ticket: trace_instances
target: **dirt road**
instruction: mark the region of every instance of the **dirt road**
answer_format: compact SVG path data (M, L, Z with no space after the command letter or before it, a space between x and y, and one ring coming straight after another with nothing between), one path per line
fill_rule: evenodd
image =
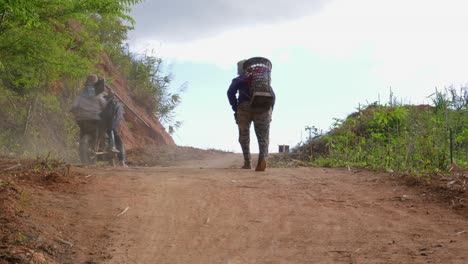
M468 263L468 219L466 215L450 208L448 204L431 201L430 194L399 184L388 176L369 172L352 172L340 169L302 168L269 169L266 173L237 169L241 158L235 154L223 154L218 157L194 162L187 162L177 167L102 169L80 169L90 176L83 179L87 183L75 194L76 200L68 206L69 215L63 220L65 226L72 224L73 230L68 239L73 245L66 263L204 263L242 264L248 263Z

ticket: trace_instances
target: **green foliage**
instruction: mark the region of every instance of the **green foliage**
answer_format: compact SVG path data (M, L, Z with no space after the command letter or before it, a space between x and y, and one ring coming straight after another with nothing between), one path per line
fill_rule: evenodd
M129 52L129 48L126 44L128 30L132 29L134 21L128 14L131 6L143 1L139 0L16 0L0 1L0 151L10 152L29 157L44 155L53 149L53 154L70 160L77 156L76 140L79 130L73 118L69 112L72 99L82 87L82 79L91 72L100 72L100 63L105 63L103 54L108 54L118 69L124 76L129 77L130 88L135 92L136 98L167 125L171 133L182 124L174 119L174 110L180 102L179 92L174 93L168 88L173 76L161 72L162 63L161 59L149 56L137 56Z
M8 183L0 180L0 188L4 187L8 185Z
M27 235L20 231L18 231L17 236L16 243L21 244L25 243L30 240L30 239Z
M133 27L122 24L120 20L109 16L93 16L95 22L93 30L95 35L97 35L105 50L111 57L114 63L119 66L119 70L126 78L128 82L128 86L134 93L136 101L142 105L150 112L155 114L164 125L166 125L170 134L174 132L183 124L179 121L175 120L175 110L181 102L181 94L185 88L185 84L174 92L170 85L173 79L173 74L163 72L163 60L147 53L141 54L131 53L126 43L127 33Z
M164 74L163 69L163 63L161 59L156 57L145 54L141 56L130 54L127 55L130 62L130 66L127 77L129 88L132 89L135 94L135 99L144 106L149 111L155 114L163 124L168 125L168 132L172 134L175 130L181 126L181 122L175 120L175 109L181 102L181 94L185 87L181 87L178 91L172 92L170 88L170 84L173 79L172 74Z
M461 87L459 91L450 86L443 92L437 91L432 96L434 106L424 105L419 106L399 105L392 100L392 104L386 105L372 104L349 116L344 120L336 120L329 133L310 140L307 144L296 147L293 151L298 152L309 152L313 164L326 167L347 166L365 167L377 170L394 171L418 174L428 174L446 171L450 165L450 130L453 130L453 158L455 163L465 165L468 158L468 92L467 87ZM326 149L320 148L320 144L326 146Z
M66 164L62 161L56 158L51 156L51 152L48 152L46 156L45 157L37 156L35 161L34 164L34 171L39 172L54 170Z
M20 94L25 94L49 86L51 82L59 81L65 76L77 78L89 73L96 64L102 46L97 35L90 30L97 27L96 17L103 17L133 21L127 14L130 6L141 1L103 0L84 0L80 1L70 0L28 0L0 1L0 62L1 66L0 79L4 86Z

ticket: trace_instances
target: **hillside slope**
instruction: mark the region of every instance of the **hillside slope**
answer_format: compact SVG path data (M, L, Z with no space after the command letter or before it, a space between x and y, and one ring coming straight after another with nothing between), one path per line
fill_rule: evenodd
M99 65L105 74L106 79L112 78L112 82L110 85L118 96L121 98L126 106L125 108L124 121L120 127L120 131L124 141L125 146L127 150L138 149L150 146L164 146L168 145L175 146L174 141L161 124L157 117L152 113L149 112L137 103L133 98L133 94L127 87L127 82L119 72L108 56L104 55L102 58L102 63Z

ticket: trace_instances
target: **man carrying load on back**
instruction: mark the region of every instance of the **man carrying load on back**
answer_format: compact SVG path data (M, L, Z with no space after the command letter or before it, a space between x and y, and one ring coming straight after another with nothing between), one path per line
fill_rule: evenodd
M101 119L100 114L106 105L106 101L103 97L102 92L99 87L102 82L94 73L87 76L87 77L84 89L78 96L76 96L73 102L71 111L80 129L80 158L83 164L90 164L91 162L87 154L87 149L82 149L85 145L86 136L90 136L91 140L90 145L94 145L96 138L96 130L100 127Z
M275 101L275 95L270 83L271 62L267 59L259 57L255 57L248 60L239 61L237 67L239 76L233 79L227 93L230 104L234 112L235 119L239 129L239 142L241 146L244 158L244 162L243 169L251 169L250 136L250 126L253 121L254 127L258 142L259 148L259 156L255 171L265 171L267 166L266 161L268 156L269 138L269 131L272 113ZM238 98L235 97L238 92Z

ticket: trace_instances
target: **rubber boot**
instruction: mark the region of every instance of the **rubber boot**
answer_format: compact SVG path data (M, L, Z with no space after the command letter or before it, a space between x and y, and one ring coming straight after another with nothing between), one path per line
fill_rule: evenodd
M267 166L266 160L263 155L259 155L258 161L257 164L255 171L265 171Z
M108 147L110 151L115 153L119 153L119 149L118 151L115 146L115 142L114 133L112 129L109 134L108 132L109 139L108 137Z
M128 165L124 162L126 161L120 161L120 166L123 167L128 167Z
M242 168L243 169L249 169L253 168L251 166L251 157L250 153L244 153L244 164Z

